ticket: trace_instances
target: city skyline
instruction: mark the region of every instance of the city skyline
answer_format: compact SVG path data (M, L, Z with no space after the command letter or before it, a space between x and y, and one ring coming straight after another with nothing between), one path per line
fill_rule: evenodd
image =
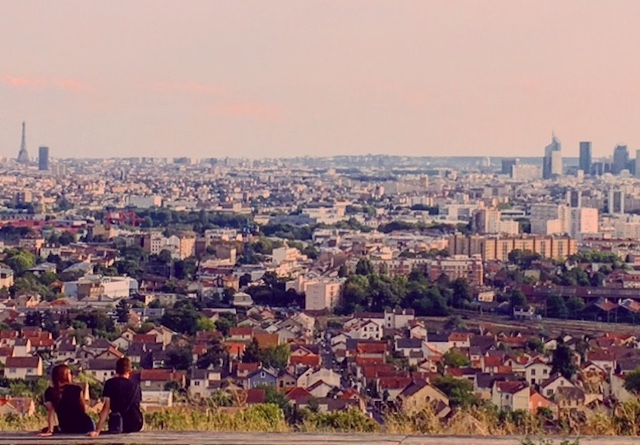
M579 141L592 141L593 157L609 156L616 145L628 145L631 152L640 146L640 132L634 122L640 93L635 84L640 67L631 56L640 33L633 24L640 5L619 1L603 4L594 1L538 2L534 5L505 1L372 4L364 1L332 2L192 2L187 10L176 2L114 2L98 7L71 0L63 5L0 4L0 49L5 55L0 73L0 155L15 158L20 121L29 121L32 149L46 144L58 157L188 156L195 157L272 157L389 154L420 156L433 155L540 156L553 129L563 143L563 156L578 156Z

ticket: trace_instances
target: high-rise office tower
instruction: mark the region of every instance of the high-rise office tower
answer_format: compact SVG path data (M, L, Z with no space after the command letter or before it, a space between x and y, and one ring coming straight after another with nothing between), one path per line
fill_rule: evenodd
M622 170L626 169L629 159L629 153L628 149L626 145L616 145L613 152L612 173L615 174L619 174Z
M551 143L545 147L545 153L543 161L543 179L549 179L553 177L562 175L563 171L561 149L561 143L553 134Z
M566 196L567 204L572 208L578 208L582 207L582 194L580 190L568 190L566 194Z
M18 154L17 161L19 163L27 163L29 162L29 158L28 153L26 146L26 125L24 121L22 124L22 133L20 149Z
M579 143L579 168L587 175L591 174L592 156L592 146L591 142L584 141Z
M609 191L608 198L607 209L609 214L621 214L625 213L625 193L621 190L615 190L613 189Z
M517 165L518 165L518 160L513 158L508 158L510 159L503 159L501 162L501 174L511 176L512 172L512 168Z
M640 150L636 150L635 165L635 175L636 177L640 177Z
M40 146L39 149L39 155L38 160L39 170L42 171L48 171L49 169L49 147L44 146Z

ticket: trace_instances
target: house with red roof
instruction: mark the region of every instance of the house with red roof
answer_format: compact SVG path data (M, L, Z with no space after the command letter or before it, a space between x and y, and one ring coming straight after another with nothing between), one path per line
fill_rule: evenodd
M237 341L251 341L253 337L253 328L249 327L231 327L229 330L229 339Z
M512 412L518 410L529 410L530 406L530 388L525 382L519 381L495 381L492 389L491 400L492 402L498 409Z
M586 353L586 360L603 369L606 371L610 371L616 368L616 357L614 352L606 349L597 349L595 350L591 350Z

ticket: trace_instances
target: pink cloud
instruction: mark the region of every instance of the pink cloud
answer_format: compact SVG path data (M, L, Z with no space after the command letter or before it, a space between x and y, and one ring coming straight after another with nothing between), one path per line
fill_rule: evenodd
M17 77L6 75L1 78L0 82L14 87L25 88L41 88L45 86L46 82L41 79L29 78L21 77Z
M69 78L55 79L29 78L6 75L0 78L0 83L8 85L12 87L19 88L39 89L52 88L75 92L95 91L95 88L79 80Z
M281 121L284 117L284 112L281 108L267 104L252 101L246 102L234 102L216 105L209 107L210 114L216 117L238 118L242 118L266 121Z

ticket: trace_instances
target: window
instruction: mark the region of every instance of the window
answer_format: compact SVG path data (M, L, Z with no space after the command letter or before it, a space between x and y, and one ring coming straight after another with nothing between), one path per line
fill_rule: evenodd
M194 381L194 385L196 386L200 386L200 381Z
M145 386L146 387L150 387L151 385L151 381L148 381L148 380L144 382Z
M13 373L17 373L17 369L15 368L10 368L10 371L8 372Z
M531 370L531 375L534 376L536 375L536 370L534 369Z

